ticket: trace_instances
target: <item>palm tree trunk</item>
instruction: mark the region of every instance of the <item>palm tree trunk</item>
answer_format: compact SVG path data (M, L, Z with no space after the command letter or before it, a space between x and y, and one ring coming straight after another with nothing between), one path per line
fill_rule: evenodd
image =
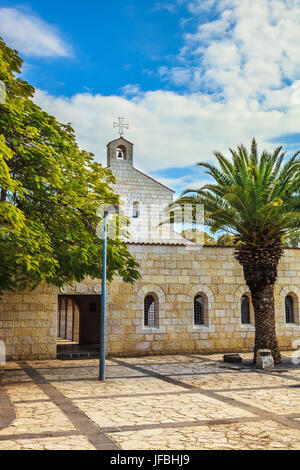
M282 254L281 241L279 240L278 244L274 243L270 246L244 246L236 250L236 257L243 267L245 281L250 290L251 294L255 317L255 334L254 363L256 363L257 351L260 349L270 349L276 365L281 362L281 356L276 335L274 292L274 286L278 276L278 264Z
M275 363L281 363L281 356L276 335L274 303L274 284L269 284L261 285L257 286L249 286L250 288L255 317L255 330L256 328L255 336L254 361L256 364L257 351L260 349L270 349Z

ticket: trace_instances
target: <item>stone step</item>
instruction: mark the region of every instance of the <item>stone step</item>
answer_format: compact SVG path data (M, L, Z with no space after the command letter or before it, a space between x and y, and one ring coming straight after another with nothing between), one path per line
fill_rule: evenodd
M71 352L67 353L61 353L57 354L57 359L60 360L77 360L96 359L100 358L100 353L96 352L83 353L79 352Z

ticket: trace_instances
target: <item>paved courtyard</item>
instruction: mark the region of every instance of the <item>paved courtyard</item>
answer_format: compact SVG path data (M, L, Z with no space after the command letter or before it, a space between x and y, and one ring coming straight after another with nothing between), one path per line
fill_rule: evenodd
M226 365L221 362L222 355L200 356L184 355L140 358L112 359L107 362L107 382L98 382L98 361L57 361L10 363L0 369L0 450L41 449L134 450L251 449L300 449L300 368L281 368L270 373L258 372L252 368ZM242 355L247 359L251 355Z

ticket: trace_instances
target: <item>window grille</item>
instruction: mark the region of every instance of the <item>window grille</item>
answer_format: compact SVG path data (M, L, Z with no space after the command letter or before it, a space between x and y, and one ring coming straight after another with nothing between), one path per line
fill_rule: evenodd
M204 297L200 295L197 295L194 300L194 324L197 325L204 325L204 310L205 304Z
M251 323L250 318L250 300L248 296L244 295L241 299L241 323L244 324L249 324Z
M139 204L138 202L134 202L133 205L133 218L138 218L140 214L139 213Z
M294 300L292 296L291 295L287 295L285 301L286 320L286 323L293 323L295 322L294 307Z
M144 303L144 325L148 327L158 327L158 318L157 305L153 296L149 295L145 298Z

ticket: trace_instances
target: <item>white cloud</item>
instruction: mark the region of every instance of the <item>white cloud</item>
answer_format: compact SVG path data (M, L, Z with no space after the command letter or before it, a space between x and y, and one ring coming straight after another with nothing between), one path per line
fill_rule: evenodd
M204 179L200 176L195 173L191 176L187 175L182 177L176 178L161 177L160 175L156 176L155 174L151 174L152 177L160 182L166 186L172 189L176 192L175 197L177 197L181 195L183 191L189 189L194 190L198 189L208 183L212 179Z
M107 96L87 94L78 94L69 99L53 97L42 91L37 92L36 101L47 111L53 114L62 122L72 122L81 147L94 153L98 161L106 163L106 144L116 136L111 124L119 115L124 116L130 122L130 129L124 136L135 143L135 165L142 170L153 174L160 169L189 166L201 161L213 160L213 151L228 152L228 148L243 143L249 145L252 138L256 137L261 148L266 147L271 149L275 146L269 142L284 134L299 134L300 106L298 44L300 44L300 2L295 0L227 0L209 1L195 0L189 3L189 9L200 22L196 32L185 35L183 48L178 53L178 62L174 68L160 67L159 74L186 89L184 94L162 90L144 92L136 85L127 85L122 89L124 96ZM197 186L197 173L186 176L160 178L164 183L174 188ZM214 8L219 16L208 24L201 24L203 9ZM203 182L203 173L199 172L199 180ZM297 88L293 87L293 82L298 83Z
M205 11L209 11L211 8L215 6L217 0L201 0L195 1L193 0L188 3L188 8L191 13L195 15L201 13Z
M175 13L178 7L185 3L186 3L187 0L172 0L168 1L164 0L163 1L159 1L155 3L154 8L154 10L165 10L169 12L170 13Z
M11 47L16 49L25 55L29 56L44 57L67 57L71 55L71 49L61 38L57 29L53 26L48 24L36 16L24 12L15 8L10 8L0 7L0 35L7 43Z
M199 17L199 24L196 31L185 35L183 48L177 58L181 61L180 67L159 69L163 76L178 85L181 79L189 89L195 92L205 89L215 93L224 99L230 99L234 97L242 97L249 101L255 98L263 99L272 90L277 90L284 87L286 80L292 81L299 79L300 71L300 63L298 57L298 45L300 41L300 0L227 0L211 1L195 0L189 3L189 10L195 17ZM214 20L203 24L201 13L204 9L211 10L218 16Z
M175 13L176 9L176 4L174 3L169 2L167 3L161 2L157 2L154 7L154 9L159 11L160 10L166 10L170 13Z
M139 84L127 84L121 88L122 94L125 96L137 96L141 94L142 93L140 88Z
M140 93L137 97L132 98L86 94L77 94L70 99L53 97L41 91L37 92L35 101L47 111L53 114L62 122L71 122L76 131L77 138L81 147L94 153L98 161L106 163L106 143L117 136L112 127L113 120L123 115L130 124L130 129L124 136L135 143L135 165L143 171L154 171L165 168L190 166L200 161L211 160L215 150L226 152L229 147L233 147L241 143L250 144L251 137L256 137L260 145L272 148L268 141L282 134L299 132L300 104L292 104L292 91L289 87L285 92L290 105L288 110L264 110L257 101L252 100L251 105L242 97L234 97L230 101L216 102L212 96L203 94L182 95L161 90L153 92Z

